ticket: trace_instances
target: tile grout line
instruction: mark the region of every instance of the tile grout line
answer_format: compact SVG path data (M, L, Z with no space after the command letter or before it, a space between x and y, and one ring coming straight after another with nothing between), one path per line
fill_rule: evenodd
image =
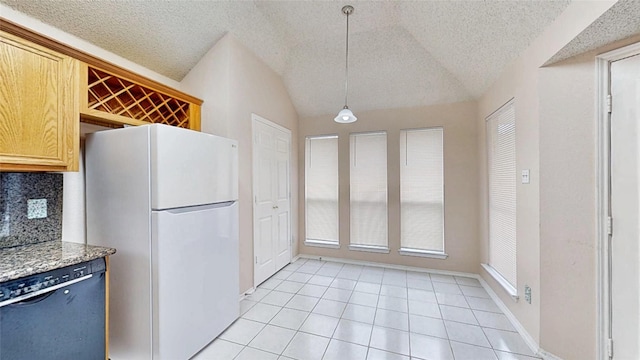
M407 297L406 302L407 306L408 318L408 336L409 358L410 358L412 353L411 340L411 316L409 315L409 311L410 311L409 307L408 290L407 292Z
M336 274L337 275L329 276L325 274L319 274L320 270L326 265L319 265L315 271L316 272L310 273L311 277L303 283L304 285L308 284L312 277L318 275L333 279L332 281L328 286L317 284L313 284L311 285L321 286L325 288L321 295L319 297L315 296L309 296L317 299L317 302L310 311L305 311L307 314L302 322L304 324L317 306L317 305L322 299L343 303L345 307L342 310L338 318L338 323L342 320L348 320L343 318L346 308L349 304L367 307L368 308L375 309L374 322L371 324L372 328L369 339L367 350L367 357L371 348L371 343L373 327L378 326L375 322L378 316L378 310L381 310L380 306L381 296L397 299L403 299L405 304L407 304L407 312L399 311L396 309L387 309L385 310L398 312L407 315L408 325L408 329L407 333L410 337L411 333L411 323L409 319L411 315L409 308L409 298L391 296L387 295L382 295L382 286L387 285L398 286L397 284L384 282L384 275L388 269L385 268L382 276L381 283L362 280L359 279L363 276L364 271L364 267L362 267L357 278L342 278L338 277L340 272L344 270L344 264ZM486 334L484 334L484 328L499 330L503 330L493 327L483 327L477 319L475 311L484 312L491 314L505 315L503 313L499 313L472 308L468 301L468 297L483 299L487 299L482 297L468 296L464 293L460 287L461 284L456 281L455 276L454 278L455 283L445 282L439 282L442 283L455 284L456 286L462 293L457 295L463 296L463 298L468 307L464 307L453 305L442 304L438 299L434 287L433 292L436 298L436 304L441 317L439 320L444 321L444 317L442 317L442 312L440 306L446 305L462 309L470 310L478 324L478 326L482 329L486 340ZM350 302L356 292L367 294L372 294L377 295L376 306L374 307L368 305L358 304ZM338 300L328 299L324 297L331 288L338 290L350 291L349 297L346 302ZM333 287L330 285L337 279L343 279L355 282L354 288L352 290ZM354 290L359 282L377 285L379 287L376 293L363 292ZM287 278L278 279L282 281L272 289L262 288L269 291L259 301L247 300L255 302L246 312L250 311L256 303L261 303L264 298L272 292L275 291L284 292L280 290L276 290L276 287L280 285L283 281L289 281L296 282L291 280L287 280L288 277L296 273L298 269L305 265L298 266ZM267 324L264 324L262 330L268 325L279 327L290 330L291 329L276 325L270 323L283 309L292 309L285 306L291 299L288 302L282 305L274 305L266 303L262 303L265 304L280 307L277 313L271 318ZM409 279L407 276L406 271L398 270L404 272L405 292L411 289L425 291L429 291L428 289L424 289L409 287ZM292 298L296 295L305 296L309 295L299 294L300 289L294 293L286 292L283 293L292 294ZM295 330L294 338L299 333L307 333L300 330L302 325ZM403 330L380 325L382 328L401 331ZM330 343L337 329L337 326L329 339ZM467 325L473 325L453 320L446 320ZM285 347L285 351L293 339L293 336L292 338ZM477 286L463 284L461 285L477 288ZM409 337L409 351L411 355L411 348L410 339ZM368 324L357 320L350 320L356 322L366 324ZM447 329L445 325L445 330L447 333L447 337L449 337ZM445 339L449 341L451 348L451 343L450 339ZM346 342L348 343L360 345L356 343ZM478 346L474 344L468 344L472 346ZM242 345L245 347L251 347L248 345ZM309 274L305 272L300 272L298 273ZM428 316L428 318L437 319ZM253 341L254 337L249 342ZM249 319L244 319L247 320L254 321ZM336 317L330 316L330 317L334 318ZM316 334L310 334L317 336ZM491 348L495 352L495 349ZM258 349L263 351L262 349Z
M404 314L424 317L467 325L509 332L517 333L517 331L504 329L496 327L481 325L475 316L475 311L491 314L503 315L504 314L487 311L446 304L427 302L429 303L438 305L441 316L440 318L431 316L412 313L411 311L405 312L401 310L393 309L381 308L377 306L375 307L368 305L337 300L314 296L295 293L284 292L288 294L297 295L314 298L321 300L325 300L343 303L347 306L349 305L353 305L365 307L372 309L379 310L377 309ZM445 319L442 314L440 306L454 307L454 308L471 311L478 324L474 324L453 319ZM317 304L309 311L293 308L285 307L293 298L293 296L288 302L283 305L280 305L262 302L262 300L255 303L249 310L256 306L254 305L260 304L277 307L283 309L287 309L305 312L311 314L317 305ZM240 318L251 321L261 323L263 322L241 316ZM341 319L342 316L338 317L319 313L318 314L334 318ZM408 299L397 297L391 297L395 299L401 299L407 302L407 308L408 306ZM344 319L356 322L368 324L368 323L352 319ZM382 325L376 325L378 326L393 329L394 328ZM264 324L269 324L275 326L279 326L270 323L262 323ZM352 291L350 297L357 291ZM365 294L373 294L371 293L362 293ZM378 296L384 296L383 294ZM396 329L402 331L401 329Z

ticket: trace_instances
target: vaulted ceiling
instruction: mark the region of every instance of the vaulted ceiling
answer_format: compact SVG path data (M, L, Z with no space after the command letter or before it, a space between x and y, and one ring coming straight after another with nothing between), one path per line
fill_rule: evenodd
M479 96L493 83L502 70L524 50L568 5L569 1L267 1L142 1L86 0L74 1L26 0L0 0L15 9L173 79L180 81L211 47L226 33L231 33L282 77L300 117L332 113L342 108L344 93L345 17L340 10L347 2L356 8L350 19L349 105L355 112L374 109L419 106L468 100Z

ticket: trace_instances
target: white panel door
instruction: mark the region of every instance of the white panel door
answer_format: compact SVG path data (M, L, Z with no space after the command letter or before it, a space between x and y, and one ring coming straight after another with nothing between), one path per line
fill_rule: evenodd
M611 91L612 97L611 128L611 213L613 220L613 232L611 240L611 288L613 359L640 359L640 204L640 54L611 63Z
M274 198L276 203L275 216L277 216L278 222L277 231L275 241L276 271L290 263L291 257L291 226L290 221L291 217L290 210L290 152L291 134L276 128L274 128L275 150L275 167Z
M257 286L291 261L290 191L290 161L291 133L287 130L280 127L266 120L254 115L253 122L254 150L253 148L254 216L254 283Z

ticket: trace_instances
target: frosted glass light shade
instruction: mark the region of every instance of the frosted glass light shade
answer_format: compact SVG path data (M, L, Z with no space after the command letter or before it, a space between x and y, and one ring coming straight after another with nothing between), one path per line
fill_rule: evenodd
M351 110L347 108L343 108L334 119L335 122L340 123L352 123L356 121L357 117L353 114Z

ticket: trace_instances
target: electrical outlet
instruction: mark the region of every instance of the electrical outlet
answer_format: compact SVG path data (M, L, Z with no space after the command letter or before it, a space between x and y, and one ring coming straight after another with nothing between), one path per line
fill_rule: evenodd
M530 170L528 169L523 169L521 173L521 183L524 184L529 184L530 182Z
M27 219L38 219L47 217L47 199L27 199Z
M525 291L524 289L525 297L525 301L530 304L531 304L532 300L531 297L533 296L531 295L532 291L531 288L527 285L525 285Z

